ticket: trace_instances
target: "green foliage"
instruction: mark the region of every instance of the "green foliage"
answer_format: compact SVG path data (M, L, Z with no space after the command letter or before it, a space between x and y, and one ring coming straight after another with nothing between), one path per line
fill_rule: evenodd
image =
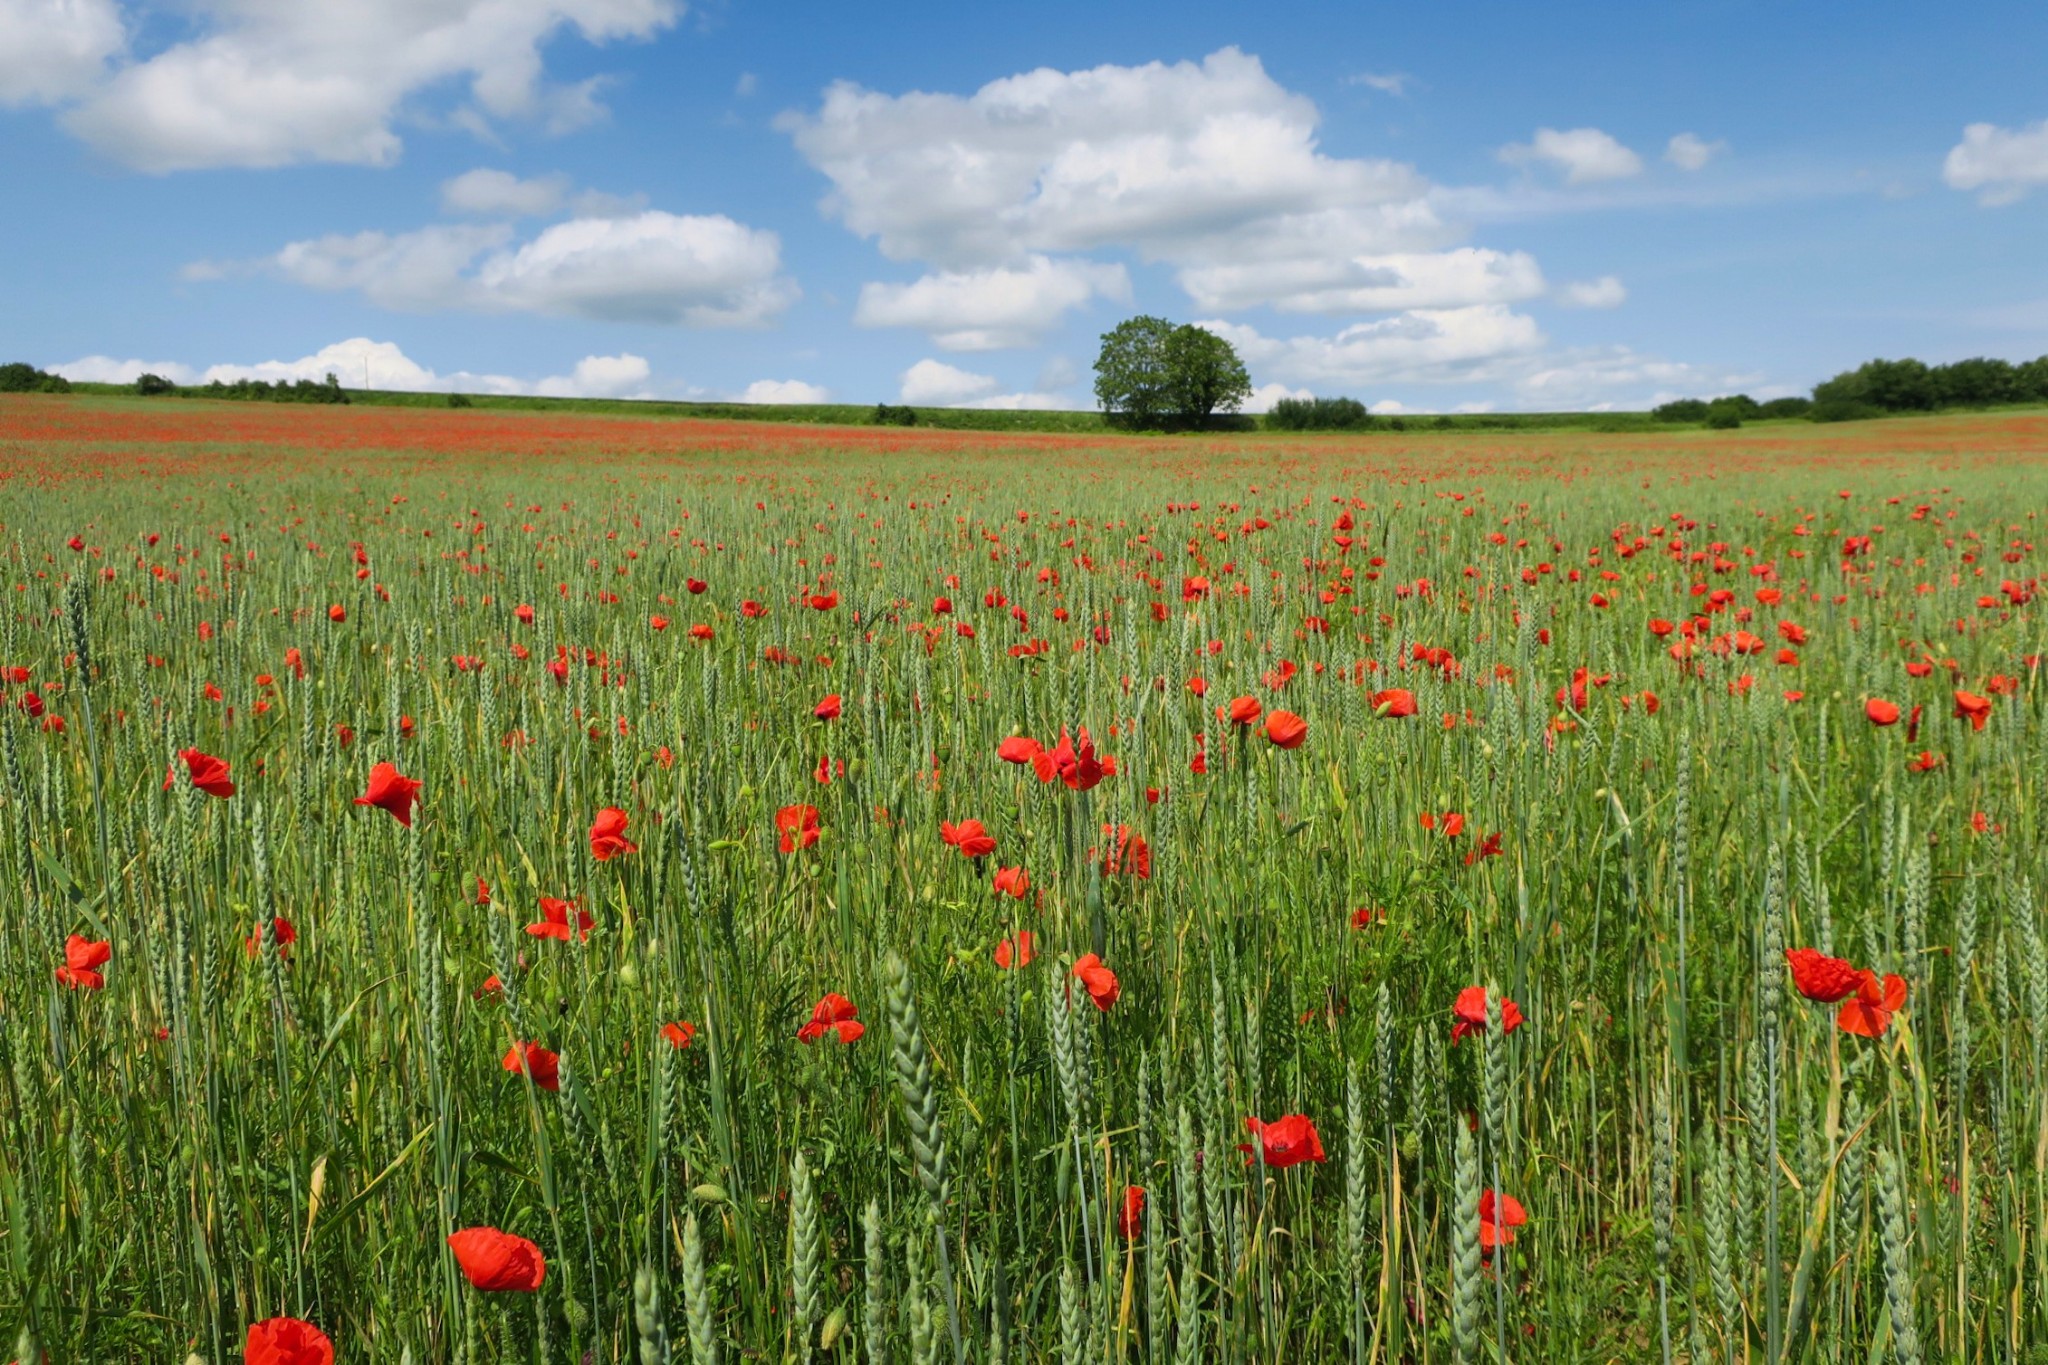
M869 419L871 425L908 427L917 425L919 417L917 410L910 405L891 405L884 403L877 403Z
M473 401L469 395L461 392L452 392L447 395L446 406L452 409L464 409L474 407Z
M45 372L25 362L0 363L0 393L65 393L71 390L71 383L61 376Z
M1932 367L1916 359L1876 359L1826 380L1814 388L1815 420L1849 420L1839 414L1853 412L1880 414L1925 411L1948 407L1980 407L2014 403L2048 402L2048 355L2018 365L2002 359L1978 357Z
M1651 415L1656 421L1674 423L1704 422L1709 410L1706 400L1688 398L1670 401L1651 409Z
M1117 424L1140 428L1168 426L1195 427L1206 425L1213 414L1234 412L1251 393L1248 372L1228 340L1192 324L1177 325L1156 316L1143 315L1126 320L1104 335L1096 364L1095 392L1101 409Z
M1317 397L1302 399L1289 397L1278 400L1265 416L1263 426L1276 430L1353 430L1368 429L1376 423L1364 403L1352 397Z
M152 372L144 372L134 382L132 388L137 395L146 397L175 394L178 386L168 379Z

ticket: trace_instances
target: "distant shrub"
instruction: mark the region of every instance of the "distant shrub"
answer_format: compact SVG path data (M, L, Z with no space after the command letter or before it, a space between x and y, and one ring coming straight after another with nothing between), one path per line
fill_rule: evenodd
M891 405L878 402L869 420L875 425L891 425L908 427L916 425L918 420L916 409L907 405Z
M135 393L141 396L157 396L175 393L176 385L169 379L151 372L145 372L134 381L133 388Z
M1742 417L1738 411L1732 407L1711 405L1703 423L1708 429L1723 430L1739 428L1742 424Z
M1814 405L1810 399L1802 397L1784 397L1766 401L1759 406L1758 418L1775 420L1807 417Z
M1825 423L1866 420L1885 415L1884 410L1864 401L1845 398L1816 399L1812 404L1808 414L1812 421Z
M1430 425L1435 428L1441 430L1455 429L1457 422L1448 414L1439 414Z
M1703 399L1679 399L1651 408L1652 419L1664 422L1679 423L1704 421L1708 414L1709 406Z
M446 404L448 408L470 408L474 406L471 398L467 394L452 392L447 395Z
M45 372L25 362L14 362L0 365L0 392L24 393L35 392L62 393L70 391L70 382L61 376Z
M1405 431L1407 428L1407 423L1405 419L1399 416L1394 416L1389 419L1387 423L1389 429L1396 431Z
M1266 415L1264 424L1269 430L1346 430L1367 428L1374 425L1374 418L1364 404L1353 397L1312 397L1308 398L1285 398L1277 401Z

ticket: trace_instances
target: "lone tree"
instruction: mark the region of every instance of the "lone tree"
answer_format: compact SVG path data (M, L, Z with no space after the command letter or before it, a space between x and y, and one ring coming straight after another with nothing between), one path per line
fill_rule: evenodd
M1095 393L1102 409L1114 419L1135 427L1167 424L1202 425L1213 413L1235 411L1251 393L1250 379L1241 360L1228 340L1192 324L1175 325L1159 317L1143 315L1126 320L1104 336L1096 365Z

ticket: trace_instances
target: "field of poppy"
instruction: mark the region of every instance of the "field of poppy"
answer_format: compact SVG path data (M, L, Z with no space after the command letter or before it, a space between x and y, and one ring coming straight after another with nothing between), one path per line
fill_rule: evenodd
M0 944L0 1330L23 1361L805 1361L2035 1361L2048 1337L2048 964L2040 526L2048 501L2048 413L1686 434L1518 433L1160 439L805 428L402 409L165 405L42 397L0 399L0 499L12 609L0 617L0 861L13 907Z

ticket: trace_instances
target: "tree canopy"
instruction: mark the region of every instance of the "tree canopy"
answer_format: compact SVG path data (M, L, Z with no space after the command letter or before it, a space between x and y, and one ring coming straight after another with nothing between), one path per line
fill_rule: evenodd
M1235 412L1251 392L1250 377L1230 341L1194 324L1176 325L1160 317L1142 315L1127 319L1102 337L1102 347L1096 363L1095 393L1102 410L1114 420L1133 426L1202 425L1216 412Z

